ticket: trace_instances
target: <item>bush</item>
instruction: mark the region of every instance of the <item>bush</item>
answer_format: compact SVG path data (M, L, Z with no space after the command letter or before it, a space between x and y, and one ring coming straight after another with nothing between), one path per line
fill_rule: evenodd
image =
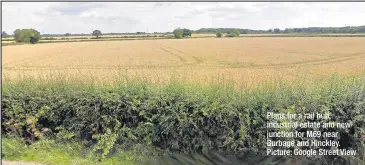
M216 37L221 38L222 37L222 33L221 32L217 32L216 35Z
M191 30L187 29L183 29L183 32L182 37L191 37L192 33Z
M181 29L176 29L173 31L174 37L179 39L183 37L184 31Z
M14 31L14 38L16 42L25 42L30 43L28 42L34 43L38 42L41 38L41 36L39 32L34 29L18 29Z
M365 112L365 86L363 81L355 83L351 82L334 81L322 86L314 87L297 87L283 86L271 89L265 88L258 88L250 92L238 93L228 89L181 87L177 85L163 88L155 88L144 85L128 86L128 88L97 88L90 90L80 87L65 86L53 88L33 85L25 86L13 85L4 87L2 102L2 131L4 135L21 137L30 143L52 135L59 139L89 142L94 151L102 153L103 158L118 144L128 149L136 144L151 145L166 152L185 153L204 153L211 150L227 153L238 154L243 151L252 151L266 156L266 115L267 111L280 112L305 113L331 113L334 117L330 121L343 123L351 121L354 127L347 129L340 129L334 128L328 129L320 128L320 131L340 132L341 136L340 142L342 147L355 149L363 153L359 136L364 133L365 124L362 116ZM305 132L310 129L294 129L290 131ZM324 122L321 118L310 122Z
M232 35L233 33L235 37L238 37L240 35L240 31L236 29L232 31Z
M237 37L241 34L240 33L237 29L236 29L232 30L232 31L228 33L229 34L225 36L227 37Z

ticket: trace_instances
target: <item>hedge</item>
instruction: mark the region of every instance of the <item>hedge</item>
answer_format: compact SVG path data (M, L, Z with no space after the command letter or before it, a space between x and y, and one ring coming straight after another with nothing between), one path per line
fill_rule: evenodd
M236 154L247 152L252 152L262 155L266 155L266 121L266 115L267 111L300 113L321 112L328 112L332 114L331 122L353 122L353 127L349 129L343 129L331 128L330 131L340 132L341 136L340 142L343 147L356 149L359 153L358 159L365 159L361 156L364 152L364 144L360 139L361 134L365 134L365 87L363 79L347 81L332 80L328 83L309 87L282 86L273 88L268 87L242 91L233 89L215 88L203 88L174 85L158 88L153 86L143 85L87 88L80 86L76 87L69 85L58 86L13 84L5 85L2 95L2 133L10 137L13 136L23 138L26 142L31 143L43 138L53 138L65 141L69 140L82 141L104 157L117 146L121 146L126 150L136 144L151 146L168 153L206 153L213 150L221 153ZM303 132L309 129L296 129ZM328 131L322 127L320 131Z

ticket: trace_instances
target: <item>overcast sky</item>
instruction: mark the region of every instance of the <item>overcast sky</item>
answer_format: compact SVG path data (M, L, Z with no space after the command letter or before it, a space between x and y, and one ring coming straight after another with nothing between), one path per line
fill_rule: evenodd
M90 33L94 29L100 29L103 33L114 32L135 32L139 31L158 32L164 32L171 31L178 27L196 30L200 28L217 28L221 27L234 28L263 29L278 28L282 29L286 28L301 27L356 26L365 25L365 2L274 2L174 2L88 2L10 2L2 2L2 30L11 33L16 29L27 28L33 28L42 33L52 34L77 33Z

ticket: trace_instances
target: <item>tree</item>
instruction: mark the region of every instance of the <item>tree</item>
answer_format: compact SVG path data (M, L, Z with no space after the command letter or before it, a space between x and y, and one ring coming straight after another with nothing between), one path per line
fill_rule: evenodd
M240 34L239 30L235 29L232 31L232 33L234 37L238 37Z
M288 28L281 30L278 28L274 29L262 30L242 29L236 29L240 31L240 34L261 34L280 33L284 33L288 34L293 33L310 33L314 34L327 33L365 33L365 26L348 26L344 27L316 27L296 28ZM216 34L218 31L223 33L227 33L230 35L234 29L235 28L203 28L193 31L196 33L209 33ZM230 36L234 37L234 34Z
M280 33L280 29L276 28L274 29L274 33Z
M71 36L71 34L70 33L66 33L65 36Z
M30 42L34 44L34 43L38 42L41 38L41 36L39 32L34 29L16 29L14 32L14 38L16 42Z
M173 33L176 39L177 37L178 39L183 37L183 35L184 31L182 29L178 28L174 30Z
M290 33L290 31L287 27L283 32L284 33Z
M183 29L183 33L182 37L191 37L192 33L191 30L183 28L185 29Z
M1 37L4 38L6 38L10 36L4 31L2 31Z
M221 38L222 37L222 33L221 32L217 32L216 35L216 37Z
M102 34L100 30L94 30L92 34L94 36L96 36L96 38L100 38L98 37L102 35Z
M37 40L35 37L30 37L30 43L34 44L38 41Z

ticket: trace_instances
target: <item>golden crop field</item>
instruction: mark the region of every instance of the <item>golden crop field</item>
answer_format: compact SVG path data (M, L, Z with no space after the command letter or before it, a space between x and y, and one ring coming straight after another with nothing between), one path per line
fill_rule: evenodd
M346 75L364 74L365 68L365 38L358 37L260 37L258 38L214 38L151 40L119 41L83 42L6 46L2 47L3 80L16 78L20 75L36 76L44 76L52 73L72 75L82 78L93 77L105 81L114 79L121 75L130 77L140 77L154 81L166 81L174 78L178 78L189 81L203 83L216 80L233 80L237 82L250 82L254 83L276 78L292 80L302 76L309 78L320 78L335 73Z
M195 38L196 37L214 37L217 35L215 34L197 34L193 33L191 37Z
M15 41L2 41L2 43L15 43Z

